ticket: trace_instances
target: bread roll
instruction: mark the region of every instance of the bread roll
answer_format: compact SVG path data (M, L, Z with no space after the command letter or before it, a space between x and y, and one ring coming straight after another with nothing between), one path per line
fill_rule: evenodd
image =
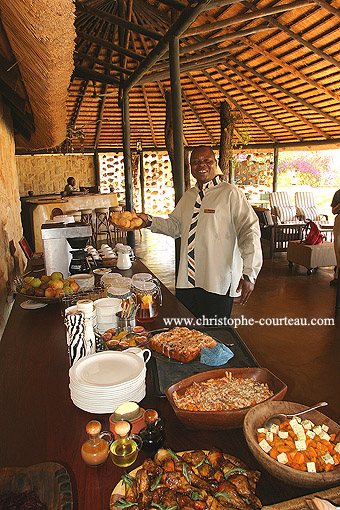
M133 218L130 223L130 227L134 229L140 227L143 223L142 219L138 217L134 218Z
M120 227L126 228L130 228L130 220L126 218L122 217L118 220L117 225Z
M131 212L129 211L125 211L121 213L121 217L126 219L131 220L132 218L133 217Z

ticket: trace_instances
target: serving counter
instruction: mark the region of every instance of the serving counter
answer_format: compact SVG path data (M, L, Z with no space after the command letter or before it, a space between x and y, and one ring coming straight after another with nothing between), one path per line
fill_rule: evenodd
M35 252L42 252L43 250L41 235L41 225L51 218L51 214L53 209L57 208L61 210L62 214L66 214L70 211L85 209L92 209L104 207L114 207L118 205L117 195L115 193L97 194L90 193L85 195L69 196L64 198L60 196L57 197L35 198L25 200L23 207L23 222L25 235L32 248Z
M95 468L87 466L81 459L80 450L82 444L87 438L85 428L88 421L98 419L106 431L109 426L109 415L95 415L78 409L70 399L68 371L69 367L64 325L59 304L52 304L36 310L24 310L19 306L23 298L18 295L0 345L0 404L1 426L0 467L28 466L44 462L56 462L65 466L71 478L73 491L74 509L83 510L108 510L111 492L120 479L124 470L115 466L109 458L103 466ZM215 446L245 462L250 468L260 470L262 474L258 485L257 494L264 504L270 504L307 494L308 490L299 489L284 484L271 476L260 467L248 449L241 429L212 431L190 430L180 424L166 398L157 397L153 392L148 367L147 394L140 404L145 409L154 407L165 422L166 446L178 451L194 449L208 449ZM156 320L148 325L149 330L164 327L163 317L193 317L188 310L162 285L163 305ZM122 272L126 277L136 272L149 271L138 259L129 270ZM131 469L141 464L145 457L141 452L136 462ZM288 392L289 398L294 400L294 394Z

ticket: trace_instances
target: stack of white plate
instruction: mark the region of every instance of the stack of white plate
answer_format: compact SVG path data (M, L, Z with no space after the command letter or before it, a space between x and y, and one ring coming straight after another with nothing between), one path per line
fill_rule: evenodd
M79 408L85 411L97 414L113 413L117 407L125 402L130 401L140 402L145 396L146 390L145 386L146 368L143 359L135 354L116 351L104 351L87 356L77 361L69 370L70 382L70 392L73 403Z

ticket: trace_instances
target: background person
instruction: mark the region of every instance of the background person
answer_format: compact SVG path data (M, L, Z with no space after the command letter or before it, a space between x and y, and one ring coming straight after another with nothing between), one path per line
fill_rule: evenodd
M331 205L332 209L332 212L335 216L334 229L333 227L334 237L334 247L336 258L337 263L337 267L334 279L329 284L333 285L337 284L337 280L339 276L340 258L340 189L334 194Z
M76 186L76 182L74 177L68 177L67 182L67 184L64 189L64 196L70 196L79 195L83 195L88 193L88 190L86 189L83 191L79 191Z
M174 210L167 218L152 217L143 213L137 215L143 219L143 227L149 227L152 232L165 234L175 238L181 237L181 250L178 275L176 285L176 295L185 306L197 317L230 317L234 297L240 296L240 303L245 304L254 288L255 281L262 265L262 253L260 241L260 230L257 217L243 193L234 186L222 180L222 173L217 164L213 150L209 147L201 146L193 150L190 160L191 172L196 181L196 185L184 193Z

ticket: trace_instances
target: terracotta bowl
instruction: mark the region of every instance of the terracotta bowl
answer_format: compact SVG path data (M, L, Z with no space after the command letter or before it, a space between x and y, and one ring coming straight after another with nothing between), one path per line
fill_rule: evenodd
M194 382L201 382L213 378L219 378L224 376L226 369L222 368L196 374L171 385L165 389L165 393L177 417L183 424L192 429L211 430L219 430L237 428L242 427L243 421L246 414L250 408L248 407L230 411L190 411L179 409L175 404L173 397L174 390L180 395L184 393L185 389ZM231 368L227 371L232 373L233 377L244 378L253 378L257 381L267 383L269 387L275 394L268 400L281 400L284 396L287 390L287 386L267 369L258 367L253 368Z
M267 418L277 413L292 414L303 410L308 407L301 404L284 401L280 402L271 402L267 401L249 410L245 418L243 428L245 437L248 445L251 451L261 465L273 476L288 484L300 487L317 489L339 485L340 481L340 465L330 472L315 473L311 473L300 471L294 468L286 466L273 459L260 448L257 442L257 428L261 427ZM326 424L329 428L331 433L337 433L335 443L340 440L340 426L325 415L318 411L310 411L303 416L309 419L317 425Z

